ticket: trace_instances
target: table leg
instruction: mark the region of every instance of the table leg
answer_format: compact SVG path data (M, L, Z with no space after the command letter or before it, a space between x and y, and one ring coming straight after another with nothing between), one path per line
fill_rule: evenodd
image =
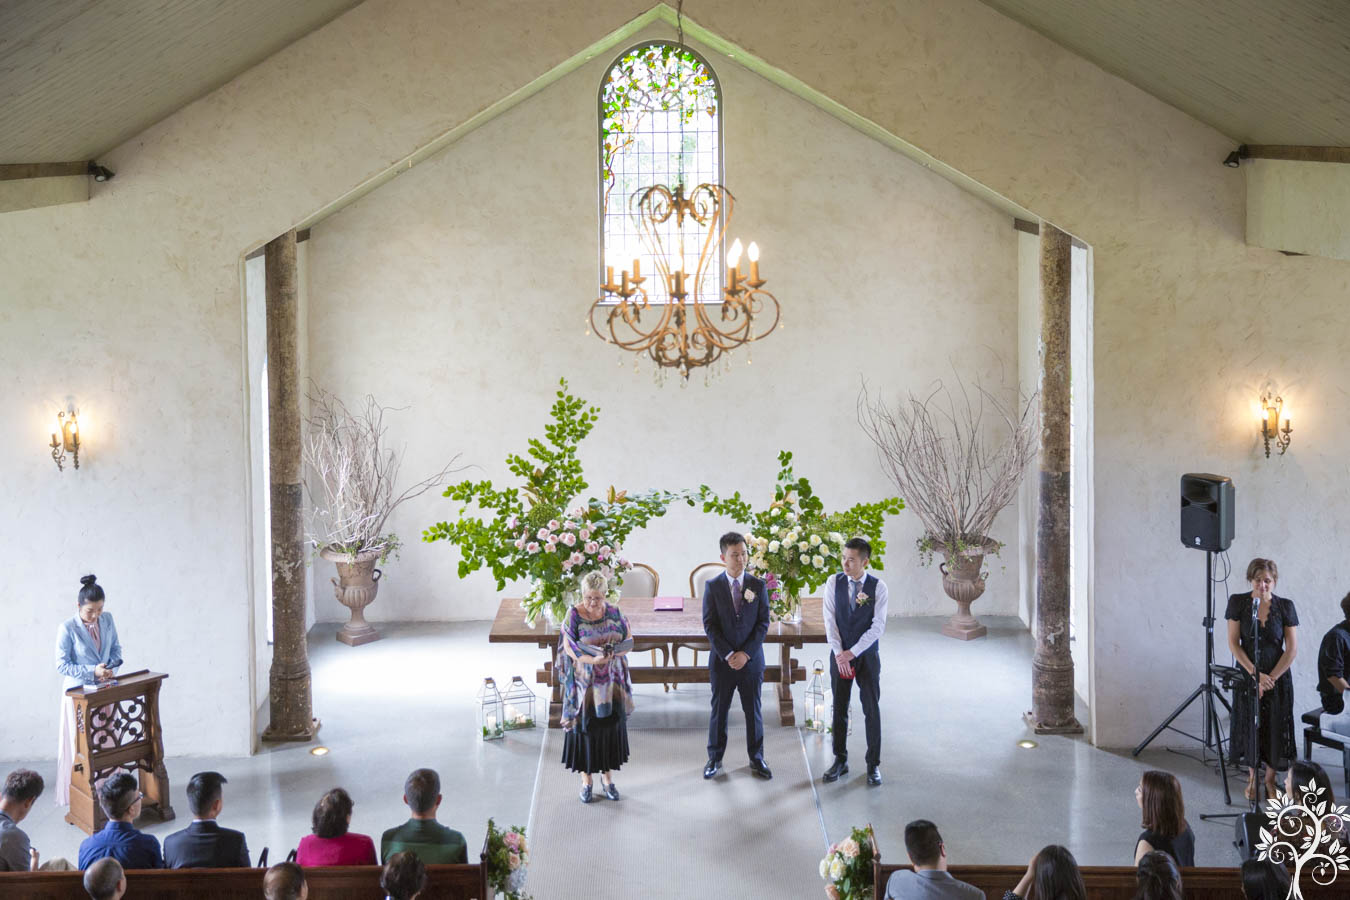
M549 705L549 728L560 728L562 705L561 687L557 653L556 647L552 652L553 656L552 662L548 664L551 688L551 697Z
M781 644L780 678L777 688L781 726L795 726L795 715L793 699L791 689L791 670L790 649L787 643Z

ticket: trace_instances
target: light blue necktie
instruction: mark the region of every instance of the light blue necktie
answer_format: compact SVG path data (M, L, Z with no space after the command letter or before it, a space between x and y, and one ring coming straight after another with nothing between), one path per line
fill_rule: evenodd
M860 588L861 582L858 580L850 579L850 585L849 602L851 611L856 611L857 605L856 598Z

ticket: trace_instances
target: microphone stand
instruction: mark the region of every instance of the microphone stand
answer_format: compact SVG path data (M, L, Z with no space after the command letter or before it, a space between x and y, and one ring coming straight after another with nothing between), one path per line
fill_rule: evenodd
M1259 598L1253 591L1250 617L1251 631L1253 638L1251 659L1254 671L1252 675L1250 726L1248 741L1247 760L1253 772L1260 768L1259 750L1260 694L1260 663ZM1254 795L1247 813L1202 814L1198 818L1205 820L1235 818L1235 845L1246 839L1246 823L1249 817L1255 817L1264 799L1264 778L1256 779Z

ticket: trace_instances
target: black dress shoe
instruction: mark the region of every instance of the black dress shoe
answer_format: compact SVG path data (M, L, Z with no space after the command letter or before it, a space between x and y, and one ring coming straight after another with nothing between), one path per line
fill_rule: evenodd
M832 765L823 773L822 780L828 784L837 780L842 776L848 773L848 767L846 762L843 758L836 757Z
M867 783L871 786L880 786L882 783L882 777L878 766L868 766Z
M756 760L751 760L750 765L753 774L763 779L768 780L772 778L772 772L764 761L758 759Z
M721 769L721 761L719 760L710 758L707 762L703 771L703 777L706 779L712 779Z

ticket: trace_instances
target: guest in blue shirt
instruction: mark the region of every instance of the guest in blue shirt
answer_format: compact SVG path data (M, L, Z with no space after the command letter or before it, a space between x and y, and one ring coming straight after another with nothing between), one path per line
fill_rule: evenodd
M62 687L56 789L56 803L63 806L69 804L70 775L75 752L75 719L73 701L64 694L66 690L84 685L109 682L122 664L122 649L111 614L103 611L106 595L93 574L81 578L77 615L63 622L58 630L56 646L56 668L64 678Z
M79 854L79 869L86 870L95 861L107 857L115 858L125 869L147 869L164 867L159 841L154 837L139 831L131 823L141 814L142 798L135 776L121 772L106 781L99 789L99 802L109 820L103 829L87 838L81 844Z

